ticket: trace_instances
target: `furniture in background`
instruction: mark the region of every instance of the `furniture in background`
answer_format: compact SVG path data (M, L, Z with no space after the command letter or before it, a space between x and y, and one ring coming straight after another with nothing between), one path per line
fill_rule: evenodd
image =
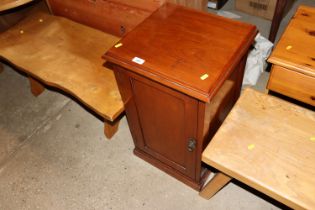
M233 178L234 178L294 209L315 209L315 201L314 199L315 191L315 112L311 111L269 95L263 94L247 88L243 93L234 107L207 147L202 154L202 161L220 171L215 176L199 194L203 197L209 199L219 190L223 187Z
M37 5L35 9L31 11L29 16L8 30L0 34L0 60L7 62L16 69L25 73L29 78L32 93L36 96L44 91L44 85L53 87L68 93L73 96L104 119L104 132L107 138L111 138L117 130L119 122L120 116L124 110L123 106L113 72L109 69L102 67L103 61L101 56L104 52L115 44L119 38L74 22L61 17L50 15Z
M32 93L37 96L44 90L43 84L60 89L74 96L103 118L105 123L104 130L106 137L111 138L118 128L119 116L124 110L113 74L110 70L104 71L100 57L107 49L117 42L119 38L82 26L77 23L36 11L29 14L32 16L0 35L0 56L16 68L26 73L30 81ZM141 22L167 0L136 0L124 1L118 0L114 1L86 0L47 0L47 5L52 13L118 36L123 36ZM0 12L11 9L13 14L5 14L10 20L0 17L1 23L5 31L21 18L13 9L34 2L30 0L6 0L0 4ZM200 9L206 9L206 0L182 1L176 1L177 3ZM4 69L0 63L0 72ZM14 23L11 21L14 16Z
M135 145L134 153L138 156L197 190L199 190L208 174L201 166L201 153L239 96L247 54L257 32L256 27L251 25L167 3L139 25L104 55L108 66L113 69L124 104L129 125Z
M146 18L154 11L160 7L163 3L167 2L174 3L200 10L207 11L207 0L149 0L111 1L89 0L77 0L74 5L72 0L50 0L50 6L55 15L63 16L73 20L118 36L122 36L131 30ZM270 31L269 40L274 42L282 19L287 2L287 0L277 0L277 4ZM5 0L4 4L0 7L0 11L6 9L18 6L33 1L31 0ZM220 0L220 4L226 2ZM83 17L82 14L86 14Z
M290 22L285 32L269 58L268 61L273 64L272 67L267 89L284 95L298 100L310 105L315 106L315 30L315 8L304 6L300 6L295 15Z
M291 2L294 0L235 0L235 8L240 11L256 16L264 18L272 21L270 29L269 38L270 42L274 42L280 25L280 23L284 15L285 10L289 8L286 7L289 6L289 2Z
M34 0L2 0L1 3L0 8L0 12L2 12L8 10L13 9L17 7L25 5L33 1Z
M224 5L228 0L209 0L207 6L209 8L213 9L217 9L217 10L222 8Z
M123 36L141 22L167 0L131 0L127 1L117 0L113 1L93 0L47 0L47 5L52 13L101 30L106 33L102 33L94 29L85 27L77 23L36 11L29 12L30 17L0 35L0 57L8 62L19 70L25 72L28 76L33 94L37 96L44 90L44 85L52 86L62 90L72 95L103 118L105 123L104 130L106 137L111 138L118 128L119 116L123 111L123 107L112 70L102 68L101 55L119 40L119 38L108 34ZM4 14L11 20L4 19L3 13L0 21L4 20L4 30L13 25L12 16L16 19L13 24L21 18L14 9L36 1L28 0L6 0L0 4L0 11L9 10L15 14L8 13ZM200 9L206 9L205 0L181 1L176 1L177 3ZM0 63L0 72L4 69Z
M17 23L27 15L29 10L28 7L36 1L30 0L2 0L0 6L0 32L2 32L6 30ZM14 10L18 10L20 12L11 12Z
M123 36L130 31L149 16L163 4L168 1L201 10L207 10L207 1L203 0L116 0L112 1L96 0L49 0L51 9L55 15L66 17L72 20L89 26L120 37Z
M271 26L269 35L269 39L271 42L275 42L276 37L281 21L283 18L284 12L286 7L288 3L288 0L277 0L276 9L275 7L274 17L273 17Z

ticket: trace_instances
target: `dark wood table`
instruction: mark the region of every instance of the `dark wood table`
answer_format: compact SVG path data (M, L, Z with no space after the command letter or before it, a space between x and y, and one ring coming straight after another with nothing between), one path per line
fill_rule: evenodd
M129 125L135 146L134 153L138 156L197 190L201 187L208 173L202 166L201 159L201 153L234 104L239 96L247 54L257 32L255 26L228 19L214 15L167 3L129 33L114 47L105 54L104 58L109 61L108 65L113 69L124 104Z

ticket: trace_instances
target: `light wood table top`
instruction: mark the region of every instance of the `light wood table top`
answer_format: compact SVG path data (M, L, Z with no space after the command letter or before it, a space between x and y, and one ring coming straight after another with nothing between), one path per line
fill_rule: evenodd
M279 42L268 60L270 62L279 65L288 69L296 71L310 76L315 77L315 8L306 6L300 6L297 11L295 15L290 22L286 30L282 36Z
M0 12L5 11L9 9L12 9L23 5L33 1L34 0L1 0L0 8Z
M203 153L202 160L206 163L216 168L227 175L244 183L295 209L315 209L315 113L311 111L286 102L272 96L267 95L248 89L243 92L239 100Z
M103 67L104 60L100 56L117 42L119 38L68 20L64 18L50 15L38 9L31 12L32 15L28 17L10 29L0 34L0 58L4 59L28 74L48 85L64 90L77 98L86 105L107 120L114 121L124 110L123 105L113 72L109 69Z

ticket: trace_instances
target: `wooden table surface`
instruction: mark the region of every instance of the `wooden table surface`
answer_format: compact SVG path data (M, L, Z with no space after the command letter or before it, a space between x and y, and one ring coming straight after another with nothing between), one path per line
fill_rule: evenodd
M23 5L33 1L34 0L1 0L0 5L0 12L15 8Z
M22 71L46 84L63 90L73 95L98 114L107 120L114 121L124 110L119 92L113 72L109 69L103 67L104 60L100 56L120 39L119 38L79 24L60 17L50 15L37 8L31 12L30 16L8 30L0 34L0 58L8 61Z
M315 209L315 113L311 111L286 102L272 96L267 95L248 89L246 89L235 106L217 133L203 153L202 160L206 163L216 168L230 177L235 178L244 183L295 209Z
M300 6L295 15L290 22L287 28L281 38L279 42L272 53L268 61L272 63L286 68L292 70L296 71L309 76L315 77L315 8L306 6Z

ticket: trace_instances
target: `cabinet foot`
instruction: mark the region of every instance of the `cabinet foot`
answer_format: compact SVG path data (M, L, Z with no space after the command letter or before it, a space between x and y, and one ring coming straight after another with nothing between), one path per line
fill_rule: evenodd
M117 120L113 122L105 121L104 124L104 132L105 136L109 139L111 139L113 136L117 131L119 126L120 120Z
M218 172L205 186L199 194L202 197L206 199L210 199L212 197L221 189L231 180L231 179L232 178L222 173Z
M28 77L30 84L31 91L33 95L37 97L39 95L45 90L44 86L40 83L31 77Z

